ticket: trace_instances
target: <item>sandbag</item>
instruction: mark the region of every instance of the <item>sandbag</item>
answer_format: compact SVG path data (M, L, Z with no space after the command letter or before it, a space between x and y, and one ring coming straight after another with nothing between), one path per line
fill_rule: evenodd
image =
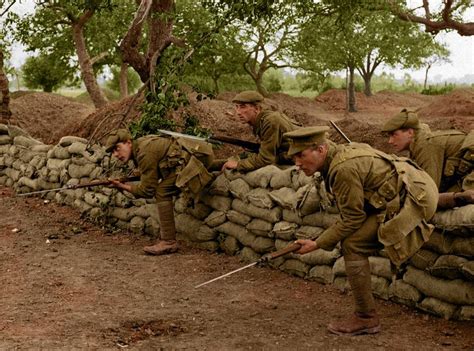
M303 224L315 227L321 227L326 229L328 228L339 220L340 220L340 216L337 214L330 214L326 212L316 212L314 213L303 217Z
M228 255L234 255L240 250L240 246L238 241L235 237L228 235L230 236L226 236L224 240L220 242L220 248Z
M429 250L424 249L420 249L410 258L409 263L410 264L417 268L421 270L424 270L433 265L438 257L439 257L439 254Z
M245 262L254 262L260 259L261 256L250 248L249 247L245 247L240 251L239 255L240 259Z
M319 194L316 185L313 183L311 183L297 190L297 209L300 216L305 216L316 212L320 210L320 202L321 198Z
M270 198L268 190L259 188L251 190L247 193L246 197L246 201L253 205L257 207L266 209L270 209L274 206L273 203L272 199Z
M324 232L324 228L319 227L309 226L305 225L307 226L302 226L296 231L295 236L298 239L308 239L313 240L317 238Z
M302 224L302 219L298 214L296 211L285 209L283 209L282 214L282 219L285 221L293 223L300 225Z
M308 273L310 269L310 266L298 260L294 259L287 259L279 268L279 269L293 275L304 278Z
M456 279L461 279L464 277L461 269L461 265L469 261L464 258L458 256L452 255L441 255L432 266L427 269L431 275L441 278L453 280Z
M391 280L392 278L391 264L389 259L387 258L375 256L369 256L369 261L371 272L374 275L385 278Z
M251 232L258 236L268 237L272 238L274 236L272 230L273 228L273 224L264 220L255 218L256 219L251 220L251 222L247 224L246 228Z
M230 185L230 182L224 174L220 174L211 184L209 187L208 192L211 195L229 196Z
M389 300L389 284L390 286L389 280L386 279L382 277L374 275L371 275L371 279L372 293L376 296L385 300Z
M181 213L176 216L175 219L176 230L179 232L183 232L184 233L190 237L192 237L195 231L199 228L200 228L203 223L203 222L190 215L185 213Z
M457 306L435 298L429 297L423 299L421 303L417 304L417 306L419 309L446 319L451 319L456 311Z
M215 227L225 222L227 218L225 212L216 210L212 212L204 219L204 223L210 227Z
M389 293L390 299L396 302L413 307L415 307L417 303L421 300L423 296L416 288L400 279L394 281L389 288Z
M243 179L239 178L239 179L234 180L229 183L229 190L230 192L234 197L244 201L246 201L246 197L249 191L250 191L250 187L248 183L246 183Z
M460 280L446 280L430 276L430 275L413 267L409 266L403 278L404 281L415 287L426 296L433 297L446 302L458 305L474 305L474 283Z
M292 188L284 187L281 188L273 191L268 194L271 199L279 206L286 209L294 210L296 207L296 202L297 198L296 193Z
M307 279L312 280L313 280L323 284L329 284L333 283L334 279L334 275L331 266L323 265L317 265L319 266L315 266L309 271Z
M466 279L472 282L474 282L474 261L470 261L463 263L460 268L461 272L465 278Z
M474 204L464 206L460 207L443 211L437 211L431 221L436 227L447 231L451 231L455 234L460 231L464 235L468 235L473 236L474 231Z
M270 187L273 189L279 189L285 187L291 187L292 185L292 175L295 170L295 167L291 167L280 171L279 173L275 173L272 177L270 181Z
M226 215L228 220L232 222L240 225L245 226L251 221L252 217L234 210L229 210Z
M273 236L284 240L294 240L295 238L295 232L298 227L298 225L297 224L284 221L282 221L275 224L272 230Z
M187 208L187 213L191 214L194 217L200 220L204 220L213 210L212 208L202 203L198 202L192 206Z
M311 266L321 265L325 265L332 266L341 255L340 251L337 247L331 251L328 251L320 249L312 251L308 253L302 255L296 254L291 254L292 257L298 259L307 264ZM344 274L345 276L345 269Z
M265 209L257 207L251 204L247 204L242 201L243 200L235 199L232 202L232 208L237 211L248 215L256 218L260 218L269 222L273 223L278 222L281 218L281 209L277 207L270 209Z
M230 210L232 202L232 199L228 197L220 196L212 196L205 194L200 197L200 199L202 202L216 210L225 211L226 211Z
M257 188L267 188L270 182L273 175L278 174L282 171L279 168L273 165L269 165L264 167L263 167L256 170L248 173L244 176L244 180L252 187Z

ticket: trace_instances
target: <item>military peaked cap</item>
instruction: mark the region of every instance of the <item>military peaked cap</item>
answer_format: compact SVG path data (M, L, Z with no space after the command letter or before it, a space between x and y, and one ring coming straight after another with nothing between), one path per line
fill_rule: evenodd
M288 152L288 156L292 156L308 148L318 145L326 141L326 135L329 130L329 126L315 126L311 127L301 128L290 132L284 133L283 137L287 139L290 145Z
M419 129L419 121L416 113L408 110L404 108L402 111L394 116L387 122L385 124L382 129L383 132L391 132L395 131L399 129L404 129L408 128Z
M235 96L232 101L234 103L256 103L261 102L265 99L262 95L255 91L243 91Z
M115 147L118 143L133 139L129 131L125 129L118 129L113 131L112 131L107 138L105 145L106 149L106 152L112 152Z

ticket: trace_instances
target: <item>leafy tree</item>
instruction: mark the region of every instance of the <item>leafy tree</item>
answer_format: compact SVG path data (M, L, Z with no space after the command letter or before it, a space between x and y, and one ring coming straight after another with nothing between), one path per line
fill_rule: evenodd
M0 31L0 102L0 122L7 123L11 116L11 111L9 105L10 100L9 83L5 70L4 61L9 55L5 53L10 44L7 31L8 25L10 23L16 18L16 15L10 11L12 7L16 2L16 0L0 0L0 25L3 27Z
M102 65L117 61L117 46L121 37L126 30L128 21L132 14L132 4L126 0L83 0L79 1L59 0L45 0L37 3L35 13L27 16L19 23L18 39L26 45L30 51L38 50L48 55L52 55L63 62L67 62L74 67L79 67L84 84L95 106L99 107L105 105L107 101L96 80L96 72Z
M423 88L425 91L427 87L428 75L429 71L434 64L441 62L449 62L448 55L449 55L449 51L444 47L440 46L432 55L424 59L421 66L425 66L425 76L424 81Z
M131 70L127 67L125 67L125 74L126 84L121 83L121 79L124 74L121 67L111 66L112 79L107 82L107 87L110 89L121 92L121 96L122 98L128 95L128 91L135 91L140 85L140 79L138 75L135 71Z
M289 59L292 43L296 39L299 29L298 24L302 19L291 4L280 8L280 13L270 17L260 19L250 25L243 25L241 28L240 42L246 47L247 55L244 65L244 68L254 81L257 89L264 96L268 96L268 92L263 83L264 74L271 68L276 69L292 66Z
M26 87L33 89L41 89L45 92L51 92L55 90L71 76L71 73L67 66L63 65L53 57L39 54L41 55L34 57L28 57L22 67L23 77Z
M177 11L178 18L175 25L175 31L178 36L185 38L188 46L196 48L186 67L184 73L184 78L186 82L197 79L207 81L209 78L212 82L212 87L209 92L216 94L220 92L219 82L223 76L229 75L234 76L245 74L243 67L243 63L245 59L245 52L242 46L236 39L239 29L236 25L229 24L219 30L215 33L210 34L207 40L202 40L205 33L210 33L214 30L216 25L214 15L198 1L188 0L182 0L178 2ZM189 77L192 79L185 79Z

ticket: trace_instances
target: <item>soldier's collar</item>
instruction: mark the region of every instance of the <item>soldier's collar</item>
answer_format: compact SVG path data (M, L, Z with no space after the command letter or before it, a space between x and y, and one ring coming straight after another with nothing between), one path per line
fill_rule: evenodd
M331 162L333 160L337 150L336 149L337 144L336 144L330 140L327 139L326 142L328 145L328 150L326 158L321 173L324 177L328 174Z

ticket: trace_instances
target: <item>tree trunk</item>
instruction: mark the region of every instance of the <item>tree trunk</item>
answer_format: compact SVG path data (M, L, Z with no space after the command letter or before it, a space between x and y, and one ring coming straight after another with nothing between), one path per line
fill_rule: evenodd
M423 90L426 90L428 77L428 73L431 67L431 64L428 64L426 69L425 72L425 77L424 81Z
M356 105L355 88L354 79L354 75L355 67L353 66L349 66L349 74L348 95L348 112L357 112Z
M0 119L0 123L8 123L11 116L11 111L9 107L10 97L9 88L9 84L8 79L4 70L4 56L3 51L4 50L0 49L0 90L1 96Z
M364 81L364 94L369 97L372 96L371 87L371 80L372 76L369 74L365 74L367 75L363 75L362 77Z
M264 86L262 77L259 77L255 79L255 83L257 88L257 90L262 96L267 97L269 96L269 94L267 90Z
M120 97L123 98L127 96L128 96L128 66L126 63L122 63L121 66L119 79L120 93Z
M107 100L100 88L97 82L93 69L89 53L87 51L83 31L84 25L92 15L93 11L87 11L80 19L72 24L73 35L73 39L78 57L82 78L88 92L96 108L99 108L107 104Z

